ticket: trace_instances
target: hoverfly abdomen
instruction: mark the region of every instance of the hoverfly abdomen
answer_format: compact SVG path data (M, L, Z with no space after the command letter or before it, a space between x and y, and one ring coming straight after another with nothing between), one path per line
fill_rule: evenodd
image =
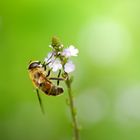
M50 90L51 91L46 91L44 92L48 95L55 96L62 94L64 92L63 89L64 88L58 87L54 85Z

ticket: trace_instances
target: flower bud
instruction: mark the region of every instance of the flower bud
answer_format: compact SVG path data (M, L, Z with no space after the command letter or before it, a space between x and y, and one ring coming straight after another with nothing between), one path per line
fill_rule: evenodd
M51 46L53 47L56 52L62 51L63 47L63 46L60 42L59 38L55 36L52 37L52 42Z

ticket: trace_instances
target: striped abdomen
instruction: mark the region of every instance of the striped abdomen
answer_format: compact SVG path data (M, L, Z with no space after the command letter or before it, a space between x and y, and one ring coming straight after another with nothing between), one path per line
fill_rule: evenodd
M59 94L63 93L63 88L62 88L58 86L56 86L49 80L48 79L45 75L46 74L41 73L43 72L39 70L32 70L34 71L30 71L30 78L32 79L33 83L35 86L36 87L38 88L46 94L49 95L54 96L61 95Z

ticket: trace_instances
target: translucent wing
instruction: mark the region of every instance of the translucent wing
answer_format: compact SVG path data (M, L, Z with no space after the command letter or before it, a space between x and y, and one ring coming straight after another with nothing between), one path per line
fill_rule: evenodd
M42 113L45 114L44 108L42 102L39 92L38 88L37 90L36 88L37 95L41 109Z

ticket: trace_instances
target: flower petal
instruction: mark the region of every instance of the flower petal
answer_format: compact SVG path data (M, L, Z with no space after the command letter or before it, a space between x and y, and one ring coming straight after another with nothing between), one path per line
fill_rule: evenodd
M53 73L54 72L56 72L60 69L62 69L62 65L60 60L59 59L55 59L52 63L49 64L49 67L52 68Z
M48 52L48 55L44 60L46 63L53 62L55 58L54 56L54 52L50 52L49 54Z
M64 49L62 53L62 55L66 57L67 58L71 57L71 52L70 54L69 48L65 49Z
M79 50L72 45L69 46L69 47L71 54L71 56L77 56L79 52Z
M73 45L70 45L69 48L64 49L62 53L62 55L66 57L67 58L71 57L72 56L77 56L79 52L78 48L77 50Z
M72 61L68 61L64 66L64 71L68 73L73 72L75 70L75 66Z

